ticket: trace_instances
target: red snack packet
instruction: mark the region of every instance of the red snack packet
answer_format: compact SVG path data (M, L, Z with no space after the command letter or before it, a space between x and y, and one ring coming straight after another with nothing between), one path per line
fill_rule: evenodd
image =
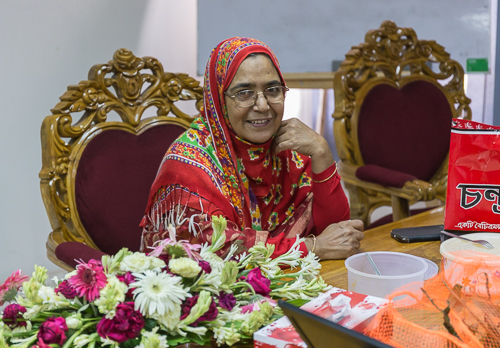
M448 174L448 179L444 230L467 231L500 232L500 127L493 126L466 120L453 120L450 144L450 152Z

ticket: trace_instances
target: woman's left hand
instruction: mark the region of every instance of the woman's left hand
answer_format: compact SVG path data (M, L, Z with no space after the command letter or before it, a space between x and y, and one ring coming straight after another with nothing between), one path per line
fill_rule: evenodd
M312 171L315 173L320 173L329 167L334 163L334 159L328 144L326 140L319 134L313 130L296 118L281 121L281 125L277 132L273 142L273 152L276 154L282 151L290 149L311 157L312 167Z

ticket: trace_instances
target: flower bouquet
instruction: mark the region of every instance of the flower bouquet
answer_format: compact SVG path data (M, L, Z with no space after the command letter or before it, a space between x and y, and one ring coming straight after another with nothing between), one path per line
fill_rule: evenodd
M236 246L232 246L224 260L215 253L224 246L226 222L224 218L213 217L213 234L211 244L195 245L175 240L175 227L169 226L169 238L158 242L150 253L131 252L124 248L115 255L79 263L76 270L67 274L62 281L54 277L55 287L47 286L47 269L36 266L31 278L22 275L20 271L14 272L0 288L0 305L7 301L0 324L0 347L64 347L122 347L159 348L191 343L202 345L232 345L238 342L250 342L253 332L283 315L274 300L281 299L296 302L300 305L330 288L319 275L320 264L313 252L302 258L298 245L304 240L299 238L287 253L274 259L270 258L274 250L274 245L257 244L247 252L234 257ZM284 274L282 267L291 267L291 271Z

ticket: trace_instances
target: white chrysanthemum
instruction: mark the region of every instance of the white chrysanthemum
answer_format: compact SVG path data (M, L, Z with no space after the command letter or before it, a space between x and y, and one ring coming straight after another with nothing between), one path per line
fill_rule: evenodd
M197 262L189 258L178 258L176 259L171 259L169 262L169 267L170 271L183 277L188 278L192 278L196 276L201 272L201 268Z
M179 323L180 323L181 311L181 305L177 303L173 303L173 310L166 311L163 315L153 315L152 318L154 319L163 326L167 329L171 331L174 331Z
M168 348L168 345L166 336L157 334L158 328L159 327L155 327L151 332L145 331L142 332L141 343L135 348Z
M175 304L181 304L183 300L191 296L188 291L180 284L182 277L172 276L166 273L158 273L148 270L143 273L136 273L132 274L136 277L136 282L130 284L130 288L136 288L133 292L134 295L135 309L140 311L143 315L147 315L151 316L155 314L162 315L167 312L175 310Z
M145 254L140 252L137 252L130 255L125 256L120 264L120 271L127 272L145 272L143 271L154 269L154 271L159 272L161 268L165 266L165 262L155 257L150 257Z
M100 313L105 314L107 319L113 319L116 313L116 308L119 303L125 301L125 295L128 289L127 285L114 276L110 276L112 277L108 277L108 281L106 285L100 292L99 298L94 301L95 305L97 305Z

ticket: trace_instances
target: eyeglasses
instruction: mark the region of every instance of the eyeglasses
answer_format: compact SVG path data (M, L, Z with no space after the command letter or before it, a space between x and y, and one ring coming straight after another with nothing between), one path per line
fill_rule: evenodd
M267 88L262 92L257 92L253 90L243 90L238 92L233 95L230 95L226 92L223 93L234 100L237 106L242 107L249 107L254 105L257 99L259 94L263 94L268 103L274 104L282 102L285 98L286 92L290 89L285 86L272 86Z

